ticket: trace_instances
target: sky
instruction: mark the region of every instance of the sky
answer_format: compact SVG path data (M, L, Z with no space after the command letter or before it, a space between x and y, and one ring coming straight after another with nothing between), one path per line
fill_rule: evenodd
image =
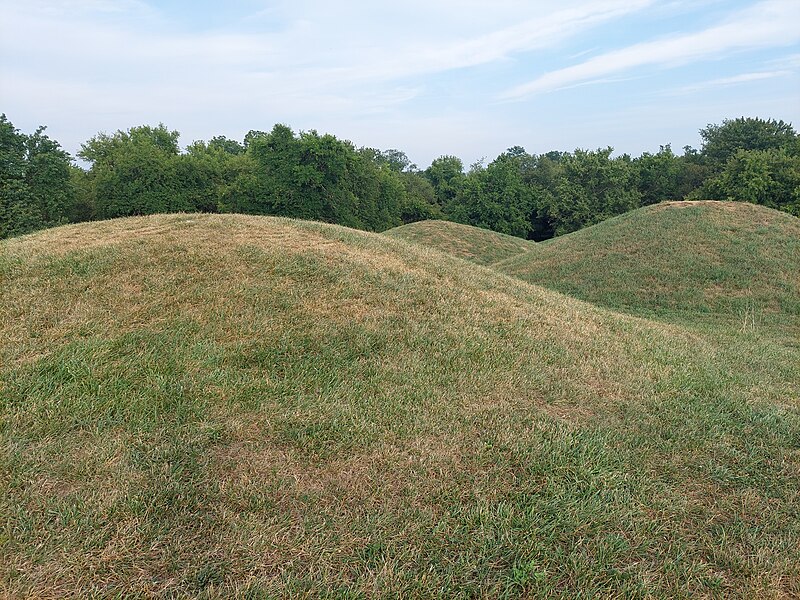
M92 135L158 122L180 132L182 145L221 134L240 141L250 129L269 131L275 123L285 123L297 131L318 130L363 146L401 149L422 169L440 155L457 155L467 166L482 159L491 160L510 146L521 146L531 153L613 146L615 154L657 152L661 144L700 147L700 128L740 116L782 119L800 129L800 0L558 0L406 0L402 2L307 0L242 1L182 0L0 0L0 111L24 133L46 124L48 135L74 155Z

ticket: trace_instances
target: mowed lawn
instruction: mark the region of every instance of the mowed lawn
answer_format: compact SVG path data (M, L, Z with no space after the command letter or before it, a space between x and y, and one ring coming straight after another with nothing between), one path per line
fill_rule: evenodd
M0 421L0 594L9 597L389 598L672 597L790 598L800 595L800 345L781 322L728 320L694 326L613 312L413 243L334 226L266 217L169 215L66 226L1 243L0 349L2 353Z
M534 242L477 227L441 220L427 220L408 224L388 230L383 235L420 244L481 265L489 265L528 253L536 247Z
M496 264L497 269L532 283L545 286L594 303L632 313L692 324L698 321L735 321L748 327L773 325L795 327L794 333L800 335L800 219L787 213L743 202L678 201L661 203L633 211L584 229L537 244L535 252L508 258Z

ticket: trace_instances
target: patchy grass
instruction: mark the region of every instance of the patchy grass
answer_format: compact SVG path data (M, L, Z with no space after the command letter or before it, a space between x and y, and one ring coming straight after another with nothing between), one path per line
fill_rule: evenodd
M534 247L534 242L476 227L440 220L428 220L405 225L383 232L389 237L408 241L430 247L481 265L489 265L516 256L530 252Z
M116 220L55 229L2 243L0 459L0 595L12 597L425 597L794 597L800 589L800 348L763 330L704 325L691 328L616 314L413 244L327 225L261 217L174 215Z
M662 203L634 211L582 230L538 244L537 251L501 262L496 268L532 283L542 285L591 302L637 314L690 322L702 318L718 322L733 323L748 331L769 325L793 326L795 336L800 334L800 219L788 214L752 204L736 202L683 202Z

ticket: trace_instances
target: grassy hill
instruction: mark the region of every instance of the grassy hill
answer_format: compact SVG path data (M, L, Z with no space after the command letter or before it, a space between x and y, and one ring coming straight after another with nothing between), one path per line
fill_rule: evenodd
M398 239L409 241L431 247L478 264L487 265L515 256L526 253L533 249L534 243L523 239L468 225L438 220L429 220L409 224L386 231L384 235Z
M785 213L752 204L733 202L684 202L667 202L636 210L585 229L538 244L536 252L502 261L496 268L532 283L542 285L602 305L638 312L648 310L660 313L724 315L746 322L800 320L800 219Z
M800 453L800 351L754 333L729 332L724 339L614 313L405 242L333 226L265 217L171 215L66 226L0 244L0 470L0 596L271 598L276 597L610 597L789 597L800 594Z

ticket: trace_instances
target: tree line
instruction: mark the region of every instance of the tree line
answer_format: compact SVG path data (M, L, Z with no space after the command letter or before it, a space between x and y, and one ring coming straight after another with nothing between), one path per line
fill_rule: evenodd
M0 116L0 239L55 225L124 216L174 212L226 212L282 216L323 221L376 232L423 219L447 219L539 241L573 231L627 211L664 200L687 199L742 200L800 215L800 137L791 125L779 120L741 117L701 129L702 149L685 148L679 156L667 144L654 154L612 156L613 148L529 154L521 146L512 147L489 163L478 162L466 170L458 156L440 156L422 171L402 151L355 147L351 142L313 131L297 133L285 125L276 124L270 132L251 130L241 142L221 136L180 148L178 132L163 126L140 126L110 134L100 133L83 144L77 155L89 168L83 168L39 127L33 134L22 133L4 115Z

